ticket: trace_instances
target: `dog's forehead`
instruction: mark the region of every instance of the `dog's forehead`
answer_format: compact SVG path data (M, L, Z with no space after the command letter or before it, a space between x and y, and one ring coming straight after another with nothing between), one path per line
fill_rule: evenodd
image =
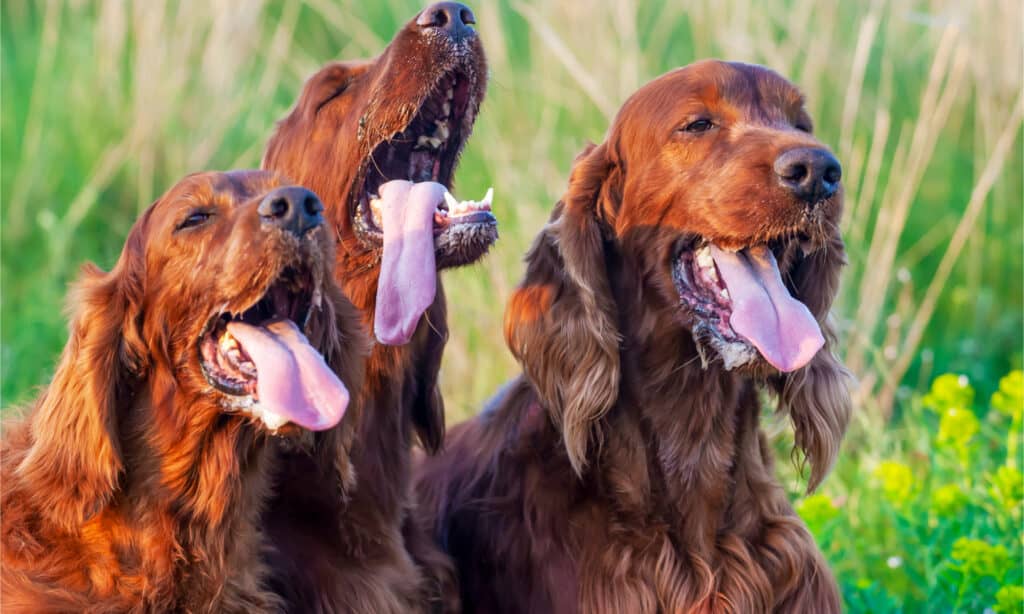
M281 186L283 182L279 176L272 172L253 170L240 170L217 174L211 182L211 186L214 196L229 199L237 203L244 202L264 194L277 187Z
M161 200L174 209L182 203L211 203L240 204L264 194L284 183L276 173L256 170L242 170L225 172L203 172L188 176L169 190Z
M666 116L665 109L674 108L697 110L702 109L724 116L772 121L798 112L804 107L804 97L797 87L774 71L758 65L712 60L705 60L669 72L643 87L623 108L637 107L659 113L623 113L623 119L638 115L644 118Z
M749 114L773 114L777 112L789 113L804 108L804 97L797 87L779 74L762 66L738 63L728 63L728 67L718 79L719 97L721 102L743 109Z

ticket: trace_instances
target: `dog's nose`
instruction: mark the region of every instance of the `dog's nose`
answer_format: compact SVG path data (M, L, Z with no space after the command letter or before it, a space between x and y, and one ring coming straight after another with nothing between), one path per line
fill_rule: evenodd
M319 198L310 190L300 187L293 186L276 189L268 194L258 205L257 211L261 218L263 224L275 226L301 237L310 229L320 226L324 222L322 214L324 207Z
M806 202L813 204L832 196L837 191L841 176L841 167L839 162L831 152L824 148L800 147L783 152L774 162L774 171L778 176L781 184L790 189L796 197Z
M417 25L425 29L436 28L445 33L454 40L459 40L474 33L473 29L469 26L476 23L474 14L470 8L460 3L454 2L439 2L429 6L421 12L416 21Z

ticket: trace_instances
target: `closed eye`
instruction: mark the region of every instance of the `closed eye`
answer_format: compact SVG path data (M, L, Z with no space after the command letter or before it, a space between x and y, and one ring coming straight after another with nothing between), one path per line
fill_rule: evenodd
M200 226L206 223L213 215L210 211L204 210L194 210L189 213L187 217L178 224L175 230L179 231L194 227Z

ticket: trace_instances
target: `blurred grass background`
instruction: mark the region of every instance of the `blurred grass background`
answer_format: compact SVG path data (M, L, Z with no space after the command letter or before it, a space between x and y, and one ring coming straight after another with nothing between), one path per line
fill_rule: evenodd
M1012 439L1020 428L1019 413L991 409L1001 376L1020 367L1024 318L1022 210L1022 6L1019 0L942 1L938 0L688 0L679 2L470 0L492 68L488 95L457 175L457 192L472 198L493 184L502 238L483 264L446 274L452 333L442 372L450 423L471 415L497 386L517 371L500 337L503 302L520 276L522 255L564 187L569 163L587 140L600 141L615 109L642 83L671 68L708 56L767 64L803 87L820 137L834 148L844 165L847 207L844 229L850 260L837 310L846 362L858 376L856 417L839 466L818 499L798 500L806 519L818 510L829 522L808 521L824 545L854 611L977 611L1016 596L1021 582L1020 465ZM257 166L274 122L287 112L305 78L328 60L373 56L421 6L413 1L127 0L5 0L0 5L0 224L0 393L4 407L29 399L47 380L67 333L61 310L66 286L86 259L111 267L137 214L188 171ZM974 537L1007 553L1006 565L986 576L953 555L953 542ZM935 377L948 372L972 391L971 403L927 404L921 399ZM886 497L888 462L908 469L918 505L897 506ZM939 428L950 413L975 416L981 425L956 452ZM932 509L933 489L956 486L969 503L948 520ZM1003 468L1002 480L1015 488L997 523L992 483ZM796 498L801 483L787 465L782 470ZM1003 380L1014 408L1016 374ZM789 436L779 427L780 447Z

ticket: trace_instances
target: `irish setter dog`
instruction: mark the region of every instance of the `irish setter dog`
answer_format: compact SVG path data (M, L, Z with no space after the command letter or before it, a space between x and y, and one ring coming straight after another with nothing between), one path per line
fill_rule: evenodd
M528 253L526 276L506 307L505 336L525 374L505 387L478 417L450 432L444 454L426 459L417 480L420 504L437 540L456 561L465 611L519 613L838 612L841 600L829 569L774 476L772 449L759 427L762 392L774 393L795 427L795 440L810 466L810 489L818 485L833 463L851 411L845 370L830 351L835 341L828 314L845 258L838 227L842 205L839 162L815 137L800 91L776 73L757 66L706 60L668 73L640 89L623 105L602 145L588 147L576 160L567 192Z
M109 273L87 264L71 296L71 334L52 381L24 417L6 423L2 447L2 568L0 582L4 612L278 612L282 604L270 590L261 554L267 547L259 515L271 486L279 439L305 455L335 461L334 491L350 486L352 478L344 450L352 430L342 418L352 390L359 390L367 343L358 314L333 281L335 239L323 221L321 201L309 190L285 184L271 172L251 171L192 175L180 182L148 209L131 229L119 261Z
M437 451L444 434L444 408L438 385L438 372L448 335L445 300L439 277L440 269L476 262L498 237L488 195L481 201L457 202L448 192L462 147L470 134L484 94L487 74L484 55L469 7L446 1L424 9L397 33L382 54L373 60L329 64L309 79L290 114L280 123L267 148L263 165L312 188L323 198L329 220L340 236L336 273L340 284L359 310L367 327L376 333L362 394L367 409L351 454L359 482L347 500L338 502L314 482L318 473L305 456L296 455L281 473L281 489L272 502L267 530L295 548L279 550L268 562L285 578L275 586L293 611L411 612L425 608L455 609L454 592L439 589L454 573L449 560L412 521L411 447L416 436L427 451ZM441 592L452 599L442 604Z

